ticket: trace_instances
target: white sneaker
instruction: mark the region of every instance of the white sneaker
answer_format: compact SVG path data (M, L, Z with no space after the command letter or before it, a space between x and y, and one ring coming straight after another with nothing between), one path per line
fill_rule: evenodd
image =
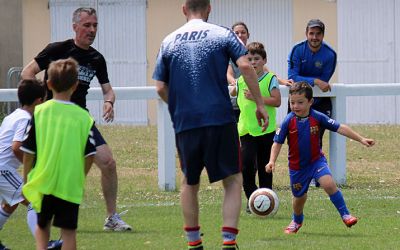
M132 229L132 227L126 223L121 219L120 214L116 213L110 216L105 219L105 223L103 229L107 231L131 231ZM120 213L123 214L124 214L124 212Z

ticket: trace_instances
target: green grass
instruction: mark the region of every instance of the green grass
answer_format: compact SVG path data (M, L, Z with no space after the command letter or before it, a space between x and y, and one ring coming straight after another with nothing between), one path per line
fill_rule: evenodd
M347 184L342 188L348 207L352 213L360 218L359 224L350 229L346 228L326 194L321 189L311 188L305 210L305 218L304 225L297 235L283 235L283 228L290 222L291 212L291 196L288 184L286 153L286 145L280 156L274 178L274 186L280 199L280 209L274 218L260 219L242 212L240 219L240 232L238 237L239 249L399 249L400 243L400 163L399 144L400 126L380 126L355 126L354 128L362 134L377 140L376 147L366 148L355 142L347 140ZM96 166L92 168L87 180L85 199L81 206L78 233L78 249L185 249L185 239L182 228L183 224L179 202L179 192L163 192L158 190L157 177L157 156L156 127L105 126L100 128L112 149L118 165L119 182L118 211L129 210L122 218L134 227L134 232L122 233L103 232L102 227L105 216L105 208L99 181L100 173ZM200 217L205 249L219 249L221 241L220 233L222 189L220 183L210 185L204 174L200 194ZM34 241L28 230L26 223L26 209L21 206L15 213L0 232L0 239L12 249L34 249ZM58 229L52 228L53 239L58 236ZM177 168L177 187L181 174ZM327 140L324 144L324 151L328 153Z

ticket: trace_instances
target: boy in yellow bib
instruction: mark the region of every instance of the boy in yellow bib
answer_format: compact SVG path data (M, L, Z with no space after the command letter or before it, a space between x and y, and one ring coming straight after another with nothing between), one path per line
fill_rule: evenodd
M21 148L24 153L23 161L24 169L24 181L23 194L31 203L33 208L38 214L38 225L36 229L36 249L46 249L52 220L54 226L61 228L61 237L63 241L63 249L76 249L76 232L79 206L83 197L85 178L91 166L96 149L93 134L94 121L86 110L70 102L70 98L78 84L78 66L76 60L70 59L59 60L51 63L48 72L49 77L47 83L53 93L54 98L36 107L30 123L27 128L25 139Z
M268 188L272 189L272 181L273 177L271 173L266 173L264 168L265 164L269 162L269 156L276 128L276 107L279 107L281 103L281 95L279 89L279 84L276 77L273 73L264 71L264 66L267 61L267 57L265 49L262 43L257 42L253 42L247 45L248 53L247 57L254 68L258 76L259 87L263 98L264 104L269 116L269 123L267 129L263 132L257 121L254 111L256 107L253 97L248 89L246 84L242 76L238 78L236 88L231 90L231 95L236 96L240 112L238 127L241 145L243 184L244 191L247 198L258 188L255 179L257 171L258 174L259 187Z

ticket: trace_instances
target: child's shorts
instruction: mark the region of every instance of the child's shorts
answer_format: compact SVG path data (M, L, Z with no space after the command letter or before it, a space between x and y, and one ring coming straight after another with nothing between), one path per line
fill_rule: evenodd
M319 178L326 175L331 175L331 173L327 161L325 157L321 157L320 159L314 162L308 166L299 170L289 170L290 181L292 193L294 197L300 197L307 193L311 180L314 179L318 181Z
M45 228L51 221L53 218L53 226L65 229L73 230L77 229L78 216L79 204L69 202L56 197L52 195L44 195L42 202L42 206L41 211L38 215L38 226L41 228Z
M22 187L23 181L21 177L16 170L14 171L4 170L0 170L0 202L4 201L11 206L12 206L21 202L25 199L22 195Z

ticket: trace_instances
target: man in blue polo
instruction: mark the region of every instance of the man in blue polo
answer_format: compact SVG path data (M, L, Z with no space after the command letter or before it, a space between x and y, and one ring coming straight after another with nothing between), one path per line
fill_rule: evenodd
M331 89L329 82L335 70L337 57L336 52L327 44L323 40L325 32L325 26L323 22L318 19L312 19L307 23L306 32L306 40L303 41L295 45L290 52L288 60L288 78L292 79L296 82L302 81L306 82L312 87L317 86L324 92L330 91ZM316 97L314 101L312 108L327 115L328 117L332 117L332 105L330 97ZM321 130L320 134L321 144L324 130ZM290 112L290 107L288 111Z
M231 30L206 22L208 18L211 8L209 0L186 0L182 8L188 22L178 29L167 36L162 42L157 59L153 77L159 95L168 105L176 136L176 142L182 170L184 175L181 187L181 203L183 212L184 226L189 249L203 249L202 240L200 236L198 195L201 171L206 167L210 183L222 180L224 189L222 238L224 249L235 249L238 222L241 204L242 175L239 154L239 141L236 123L226 83L226 72L230 58L237 64L248 85L249 89L255 98L257 105L256 116L265 131L268 120L268 116L265 110L257 81L257 76L246 56L247 50Z

